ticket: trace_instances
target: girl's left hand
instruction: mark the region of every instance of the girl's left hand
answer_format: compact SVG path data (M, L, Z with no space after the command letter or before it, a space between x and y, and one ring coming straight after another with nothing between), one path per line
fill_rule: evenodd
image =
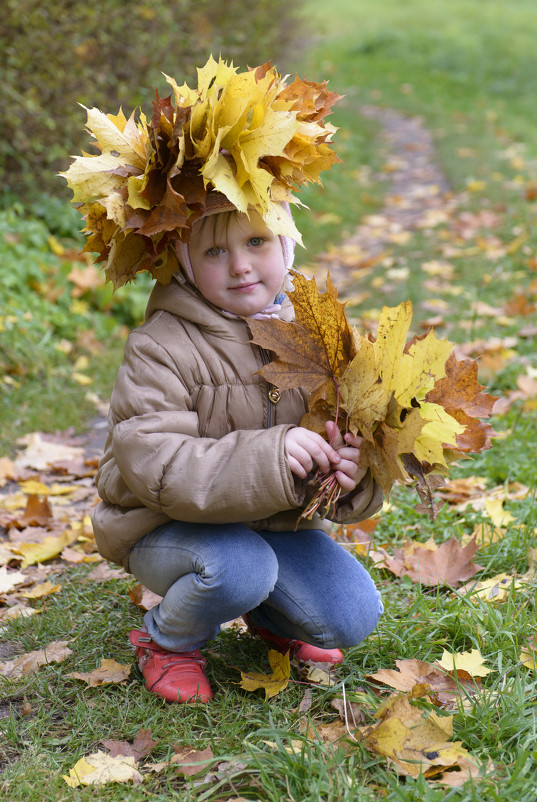
M365 474L365 470L358 467L360 455L360 447L363 441L362 437L347 433L343 438L335 422L329 420L326 424L326 429L329 441L334 449L338 451L341 461L337 466L337 470L335 470L335 476L343 491L348 492L353 491Z

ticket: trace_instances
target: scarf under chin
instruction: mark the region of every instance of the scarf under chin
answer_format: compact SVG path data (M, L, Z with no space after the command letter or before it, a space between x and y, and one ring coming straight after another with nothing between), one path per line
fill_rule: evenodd
M279 319L279 313L281 309L281 304L285 296L284 292L279 292L274 301L274 302L258 312L252 315L247 316L240 316L222 309L221 311L224 316L234 319L240 319L241 317L245 317L248 319L256 319L260 320L273 319Z
M279 313L281 309L281 305L285 297L285 292L280 291L275 298L273 303L253 315L247 316L241 316L223 309L219 309L223 315L231 319L240 319L244 317L248 319L258 319L262 320L271 319L279 319ZM187 283L187 280L181 271L175 271L174 277L178 283L183 285ZM290 282L289 274L287 274L284 281L284 287ZM197 289L194 283L193 288Z

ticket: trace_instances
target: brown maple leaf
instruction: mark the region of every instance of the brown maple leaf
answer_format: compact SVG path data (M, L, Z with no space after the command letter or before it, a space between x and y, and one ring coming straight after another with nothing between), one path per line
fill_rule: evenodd
M475 679L468 675L464 677L458 676L456 681L451 675L441 667L416 659L394 660L398 669L381 669L375 673L366 676L371 679L400 691L411 692L416 685L426 685L434 695L436 702L445 709L452 709L457 707L458 700L465 700L466 695L475 695L479 690L479 679Z
M483 567L471 561L477 550L477 544L475 536L468 545L464 545L456 538L452 537L437 547L431 540L426 544L414 543L408 539L402 548L396 548L392 557L385 552L370 552L370 555L380 557L377 567L385 567L397 576L409 576L414 582L429 586L446 585L456 588L480 571Z
M98 687L107 684L124 684L129 676L131 669L131 664L119 664L116 660L103 658L99 667L90 672L72 672L66 675L85 682L91 687Z
M309 280L300 274L293 271L294 292L288 293L295 310L295 319L294 323L277 320L249 320L248 324L252 333L254 343L276 354L276 358L259 372L263 377L282 391L294 387L302 387L310 394L340 376L354 356L354 346L352 333L345 316L345 305L337 300L337 292L328 274L325 293L319 293L315 280Z
M111 757L115 757L119 755L134 757L136 763L143 757L149 754L158 743L158 741L153 741L151 735L151 730L140 728L132 743L127 741L105 740L100 743L108 750Z
M129 596L135 605L147 611L158 605L163 598L157 594L156 594L141 584L137 584L133 589L129 589Z
M37 495L32 494L28 496L26 508L21 521L26 526L46 526L52 522L52 511L47 498L40 499Z
M497 397L481 392L485 388L477 381L478 369L477 361L469 359L459 360L453 352L445 364L446 376L438 381L425 399L429 402L441 404L447 412L459 422L465 426L465 431L456 436L456 445L458 450L465 453L470 452L478 452L490 448L494 431L491 425L480 420L490 416Z

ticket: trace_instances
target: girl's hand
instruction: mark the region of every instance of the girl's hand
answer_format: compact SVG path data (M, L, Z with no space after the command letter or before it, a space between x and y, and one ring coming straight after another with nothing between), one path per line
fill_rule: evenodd
M289 430L285 437L285 446L289 465L291 472L304 480L316 465L325 474L333 467L340 466L342 459L335 448L330 445L325 439L318 434L303 427L296 427Z
M360 447L363 441L362 437L347 433L343 438L336 424L332 421L327 421L326 426L327 434L332 443L333 448L337 450L340 460L336 467L335 476L343 491L348 492L353 491L364 475L364 470L358 467L360 455Z
M329 421L325 424L329 439L334 438L331 445L317 433L303 427L298 427L288 430L285 439L285 444L289 465L292 473L304 480L316 465L322 473L327 473L334 468L336 479L344 492L352 492L365 473L358 466L360 454L360 448L363 438L348 433L343 438L334 422Z

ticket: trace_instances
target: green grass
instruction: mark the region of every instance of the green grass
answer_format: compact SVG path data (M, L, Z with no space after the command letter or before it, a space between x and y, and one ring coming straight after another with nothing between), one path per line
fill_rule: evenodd
M361 688L375 699L367 675L411 656L434 663L444 651L479 649L491 671L474 706L455 715L454 738L482 762L493 761L494 772L460 789L443 788L423 779L400 778L393 767L355 742L330 746L303 737L297 710L305 690L297 674L286 690L269 703L238 688L239 670L265 671L268 665L262 644L226 631L210 646L220 654L207 662L216 698L206 707L173 707L146 693L136 667L126 685L89 688L65 676L72 671L92 671L104 656L126 663L133 659L125 634L142 620L140 611L131 604L127 593L135 580L85 584L86 567L65 568L61 574L62 592L33 603L42 614L6 625L1 637L18 655L52 641L72 638L73 655L64 663L45 667L18 682L1 684L0 753L0 792L10 802L40 800L221 800L242 797L254 800L437 802L534 801L537 778L537 674L519 665L520 649L535 631L535 582L496 604L464 597L448 588L426 588L373 567L365 560L383 593L386 611L374 635L347 653L338 684L334 688L313 687L310 717L317 727L334 719L331 700L343 692L350 698ZM535 45L537 26L532 0L509 5L497 0L410 0L406 4L391 0L373 6L363 0L337 0L329 5L311 1L306 8L312 48L295 63L277 67L316 80L330 79L329 88L346 96L333 115L336 149L345 161L303 197L312 212L297 210L296 219L307 247L303 262L345 238L364 215L381 209L385 183L378 179L386 149L377 136L378 127L360 116L359 105L375 103L422 116L434 134L439 156L454 192L462 193L460 210L498 209L503 214L501 227L493 233L509 244L522 230L528 236L523 246L492 263L483 252L452 259L455 272L448 285L462 288L459 295L443 295L450 305L442 335L456 342L513 336L532 319L483 317L471 310L477 300L500 308L517 288L529 298L535 297L536 203L525 200L524 188L537 180L537 135L535 97ZM491 449L455 468L453 476L485 476L491 487L518 480L531 488L527 498L504 504L515 518L501 540L477 552L483 578L528 570L530 549L537 548L537 420L534 408L520 403L493 424L503 435ZM28 372L17 386L4 387L1 428L4 451L13 444L13 435L38 428L82 427L89 409L82 404L86 389L70 385L73 358L59 358L51 346L62 337L75 342L78 318L43 328L36 312L23 342L13 341ZM176 744L211 748L223 768L196 782L168 772L149 778L138 788L111 785L70 791L62 779L79 758L97 750L102 739L132 740L140 728L149 728L158 744L150 759L166 760ZM440 226L431 233L415 234L408 244L392 248L392 277L384 264L364 273L354 289L369 291L369 298L350 309L358 323L367 309L412 298L416 325L430 313L421 305L432 297L425 285L421 263L439 258L448 227ZM442 541L469 534L484 514L445 506L434 523L414 511L416 496L410 489L397 489L375 532L375 541L391 550L409 539ZM519 338L509 363L481 375L495 395L514 390L519 373L537 370L535 337ZM115 344L90 363L95 389L105 398L119 359L122 333L101 339ZM31 239L19 218L24 253L37 254L47 270L57 269L41 229ZM64 242L74 235L42 213L33 216ZM117 313L95 298L91 300L95 323ZM16 315L37 302L25 288ZM484 189L465 193L469 181L484 181ZM21 716L24 698L31 704L31 715ZM302 742L300 750L286 751L292 739Z

